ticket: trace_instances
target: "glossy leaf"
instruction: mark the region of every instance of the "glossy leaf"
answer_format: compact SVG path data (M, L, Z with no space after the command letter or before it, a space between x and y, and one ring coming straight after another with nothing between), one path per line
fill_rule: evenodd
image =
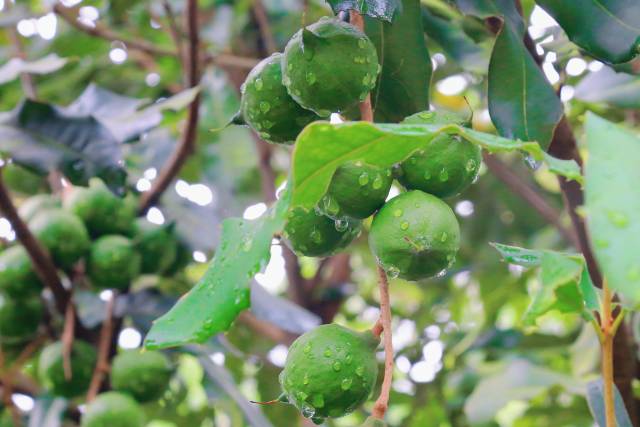
M488 86L489 110L492 121L502 136L538 142L545 150L550 143L556 126L563 114L562 105L554 90L523 44L522 38L506 21L497 37L491 58L489 68Z
M600 71L594 73L590 73L586 76L576 85L575 92L575 98L585 102L602 103L606 103L612 106L627 109L635 109L640 108L640 77L621 72L617 72L611 68L607 67L603 67Z
M344 162L360 160L367 163L387 168L407 158L415 151L424 146L439 133L444 132L457 135L491 152L512 151L524 151L535 160L543 161L548 158L537 143L511 140L498 136L480 132L454 125L384 124L375 124L364 122L352 122L335 125L324 122L315 122L306 127L298 137L294 151L292 170L293 206L314 207L325 193L335 170ZM573 161L573 168L566 167L558 172L581 180L579 168Z
M26 61L20 58L12 58L7 63L0 67L0 84L3 84L18 78L21 73L38 74L46 74L54 72L63 67L67 63L67 59L61 58L55 54L51 54L33 61Z
M515 6L515 2L510 0L455 0L457 5L463 13L476 16L485 19L491 17L501 17L510 23L512 27L520 34L524 33L525 27L524 23L518 11Z
M424 31L420 14L420 0L402 0L402 12L397 14L391 23L373 19L367 19L365 29L367 34L376 46L379 62L382 68L377 85L371 93L372 106L375 113L375 120L379 122L400 122L404 117L429 108L429 88L432 70L432 65L429 53L424 38Z
M606 427L605 409L604 400L604 385L602 379L598 379L587 384L587 401L591 412L599 427ZM614 383L614 405L615 415L617 423L617 427L633 427L626 409L624 402L616 385Z
M391 21L395 14L401 12L402 10L401 0L327 0L335 14L345 11L354 10L360 13L360 14L387 21Z
M180 299L170 311L155 321L145 340L145 348L163 348L196 342L201 344L215 334L227 330L240 312L248 308L250 304L250 293L249 282L254 275L268 263L273 235L283 228L289 201L288 192L266 213L257 220L251 221L234 218L223 221L221 241L218 249L205 274L190 292Z
M3 114L0 118L0 151L8 153L15 162L44 174L52 170L60 170L75 184L85 184L92 176L99 176L114 190L121 190L125 180L126 173L122 167L121 150L120 144L106 127L91 115L71 115L59 107L37 101L25 100L12 112Z
M568 2L553 0L538 0L538 4L546 10L560 25L572 41L592 55L608 63L621 63L629 61L640 53L640 3L636 0L575 0Z
M422 18L424 30L428 37L434 41L441 47L443 51L455 61L464 69L479 74L487 72L489 57L489 53L485 46L478 43L466 34L459 22L449 21L432 13L426 8L422 8Z
M640 170L637 165L640 160L640 137L628 130L605 120L593 114L588 114L586 121L586 131L589 156L586 167L585 184L585 203L589 233L597 261L610 287L615 291L627 302L635 306L640 302L640 241L634 236L640 236L640 198L636 197L640 180Z

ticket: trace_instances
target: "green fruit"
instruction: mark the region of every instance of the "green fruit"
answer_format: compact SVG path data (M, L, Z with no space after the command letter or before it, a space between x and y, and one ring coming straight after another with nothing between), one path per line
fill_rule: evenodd
M393 180L390 170L380 168L357 161L355 162L348 162L338 167L333 176L327 192L321 202L322 211L331 218L340 218L346 216L358 219L364 219L371 215L383 205L388 194Z
M87 272L89 277L94 285L99 288L109 288L124 289L140 274L140 255L135 249L131 240L125 237L116 235L108 235L100 238L93 242L87 262Z
M13 419L11 414L9 410L2 410L4 411L0 411L0 427L17 427L13 421Z
M173 232L173 225L167 226L161 226L151 223L144 218L139 218L135 224L134 238L136 243L136 247L141 255L141 273L150 274L154 273L161 274L165 272L172 266L176 259L178 243Z
M347 218L336 220L330 218L314 210L306 210L302 208L295 208L289 212L287 221L284 230L284 234L291 248L297 253L304 256L322 257L330 255L349 245L361 232L361 225L360 221Z
M339 417L349 414L366 401L370 395L376 382L378 371L378 365L375 355L375 349L380 341L369 332L359 333L335 324L320 326L300 336L290 347L284 368L279 378L284 394L290 403L296 406L306 418L311 418L318 423L327 417Z
M0 293L0 342L13 343L26 340L34 336L37 332L37 330L44 313L44 307L39 297L34 296L23 298L12 298Z
M401 194L387 202L374 218L369 235L369 245L379 263L391 277L398 277L409 280L417 280L430 277L440 273L452 264L459 247L460 239L459 225L453 212L449 206L437 197L420 191L411 191Z
M58 198L49 194L41 194L30 197L19 206L18 212L21 218L25 221L30 221L38 214L46 210L55 209L60 208L61 204Z
M114 390L125 392L131 395L139 402L146 402L158 399L163 395L167 388L172 374L172 370L169 359L162 353L157 351L149 351L141 352L137 350L122 352L113 359L111 374L111 385Z
M324 118L334 112L343 111L363 100L375 85L380 68L375 47L363 32L354 26L336 19L324 18L319 21L297 32L287 44L282 62L283 82L292 98L303 107L314 111Z
M0 253L0 291L8 296L16 298L37 294L42 290L42 284L35 272L32 265L32 261L23 246L13 246Z
M69 268L85 254L89 248L90 242L88 233L84 225L80 219L71 213L59 209L45 211L38 214L29 222L30 229L37 238L49 251L55 263L62 268Z
M79 340L75 340L72 347L71 354L71 378L67 380L65 376L63 357L63 344L59 341L51 344L44 348L40 355L38 363L38 375L44 387L55 395L71 398L78 396L86 392L90 383L96 363L97 358L95 349L87 343Z
M276 53L261 61L249 74L242 87L242 95L239 115L240 122L245 123L260 134L262 138L270 142L279 143L293 143L300 132L306 125L320 118L311 111L304 109L290 97L282 81L281 61L282 53Z
M81 423L81 427L144 427L145 423L145 416L143 411L139 404L133 399L125 394L117 392L107 392L101 394L93 401L88 405L86 410L82 417Z
M77 216L84 222L88 230L92 236L98 236L106 234L128 234L131 230L136 215L135 208L124 199L116 196L105 186L103 182L97 179L92 179L89 187L74 187L70 195L64 201L64 207Z
M46 189L47 185L46 177L33 172L26 168L20 166L14 163L9 163L3 167L3 180L6 186L10 189L17 192L28 195L35 194Z
M448 197L456 195L463 191L476 179L481 162L481 148L456 135L440 134L434 138L421 150L415 153L395 169L396 177L400 183L408 189L420 190L441 197ZM410 116L402 123L429 124L465 124L464 120L450 113L444 113L429 111Z

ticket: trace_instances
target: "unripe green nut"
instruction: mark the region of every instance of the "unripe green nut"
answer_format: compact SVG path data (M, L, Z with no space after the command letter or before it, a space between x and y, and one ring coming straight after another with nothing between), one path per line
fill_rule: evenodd
M354 26L336 19L324 17L319 21L301 30L294 35L286 46L282 63L283 82L292 98L303 107L315 111L319 116L327 117L333 112L343 111L363 100L375 85L380 68L375 47L363 32Z
M71 354L71 379L66 379L63 358L63 343L60 341L53 343L44 348L39 357L38 370L38 375L43 386L55 395L58 395L69 398L75 397L85 393L89 386L95 367L97 357L95 349L87 343L79 340L75 340L72 347Z
M284 236L292 249L299 255L317 257L325 257L333 254L349 245L361 232L361 225L360 221L348 218L335 220L330 218L314 209L294 208L289 212L284 230Z
M131 240L123 236L115 235L108 235L100 238L93 242L87 262L87 269L88 275L94 285L99 288L109 288L124 289L140 274L140 255L135 249Z
M134 225L134 238L137 249L141 256L141 273L148 274L161 274L168 270L174 263L176 259L178 247L178 243L173 231L174 225L160 225L154 224L143 218L139 218Z
M35 216L29 223L29 227L38 240L47 248L57 266L68 269L86 253L90 245L90 241L88 233L82 221L77 217L71 213L59 209L44 211Z
M135 217L135 209L133 205L126 202L126 200L115 195L107 188L101 180L97 179L91 179L89 187L74 187L70 195L64 201L64 207L77 216L84 222L89 232L92 236L100 236L106 234L128 234L131 230Z
M307 124L320 119L316 114L309 110L303 108L291 98L282 82L281 53L275 53L262 61L252 69L241 88L242 93L240 111L241 120L259 133L262 138L269 142L289 144L294 142L297 136Z
M137 402L129 396L125 394L113 391L100 394L97 398L88 405L86 410L82 417L81 423L81 427L144 427L146 418L143 410Z
M139 402L146 402L155 400L162 396L168 387L172 372L170 361L163 353L156 351L149 351L141 352L137 349L120 353L113 359L111 371L111 384L113 389L130 394Z
M399 182L408 189L420 190L441 197L449 197L457 195L466 189L477 177L481 161L481 152L480 147L467 141L456 135L440 134L434 138L422 149L415 153L396 168L395 175ZM429 111L409 116L403 123L416 124L455 124L462 125L467 124L464 120L450 113Z
M44 313L44 307L39 297L33 296L22 298L11 298L4 294L0 294L0 343L6 343L10 344L20 342L32 338L36 333L39 325Z
M21 218L25 221L29 222L38 214L46 210L61 208L61 201L56 197L49 194L38 194L27 199L20 205L18 212Z
M377 380L378 366L374 351L380 341L369 332L360 333L335 324L320 326L300 336L290 347L284 368L279 377L280 383L288 402L296 406L305 417L312 418L316 423L327 417L340 417L348 414L364 403L369 397Z
M18 298L24 297L30 295L38 294L42 289L43 285L34 271L31 260L24 247L18 245L9 248L0 254L0 291L9 297Z
M418 280L434 276L446 269L453 263L460 244L460 233L458 221L450 207L436 196L415 190L398 195L385 204L374 218L369 235L369 245L378 262L391 277L398 277L408 280Z
M47 186L46 176L38 174L26 168L13 163L10 163L3 166L3 181L7 187L13 191L28 195L35 194L45 190Z
M383 205L389 192L393 179L390 169L384 169L364 163L360 161L346 163L337 168L333 176L327 192L320 204L323 213L333 218L342 218L346 216L358 219L364 219L371 215Z

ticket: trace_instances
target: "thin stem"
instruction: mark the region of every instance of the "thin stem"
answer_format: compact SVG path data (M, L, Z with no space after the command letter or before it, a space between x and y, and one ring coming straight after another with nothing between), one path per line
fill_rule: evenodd
M261 36L262 41L268 53L271 54L277 51L277 46L269 22L267 12L264 5L261 0L253 0L253 10L254 16L258 25Z
M110 368L109 361L109 356L113 330L113 320L115 301L117 296L115 291L107 302L106 308L105 319L102 325L98 346L98 354L97 361L86 398L87 402L91 402L97 395L101 387L105 377Z
M383 339L383 344L385 352L384 373L380 394L374 405L372 413L372 417L383 420L388 407L389 398L393 374L393 367L394 363L392 339L391 326L391 314L388 281L385 271L378 265L380 300L381 320L382 328L384 332ZM379 328L374 327L374 335Z
M65 321L62 335L62 339L63 348L62 352L63 358L63 366L64 376L67 381L72 380L72 373L71 356L75 332L75 310L72 302L70 301L67 305L65 313Z
M603 298L601 310L601 325L603 336L601 344L602 350L602 372L604 388L604 397L605 411L606 427L617 427L615 412L614 398L613 342L615 334L613 328L614 322L611 305L612 301L612 293L605 279L603 282Z

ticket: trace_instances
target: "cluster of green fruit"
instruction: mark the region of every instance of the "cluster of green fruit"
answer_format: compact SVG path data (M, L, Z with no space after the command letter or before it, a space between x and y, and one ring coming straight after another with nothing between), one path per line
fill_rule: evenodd
M87 277L94 289L125 289L141 274L167 274L173 271L176 263L179 244L174 234L172 226L159 226L150 223L143 218L136 219L135 199L131 198L122 199L112 194L100 180L93 180L89 187L74 187L63 201L55 195L42 194L31 197L21 204L19 213L41 245L47 250L57 268L69 275L83 259ZM15 244L5 249L0 255L0 340L4 347L18 346L34 337L45 311L41 298L42 284L35 271L30 258L23 246Z

